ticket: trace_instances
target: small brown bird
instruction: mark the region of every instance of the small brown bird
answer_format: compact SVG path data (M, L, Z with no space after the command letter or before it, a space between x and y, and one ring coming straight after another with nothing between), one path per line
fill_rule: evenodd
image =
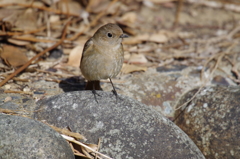
M124 34L122 30L119 26L115 24L109 23L99 28L91 38L85 43L82 55L80 66L81 71L83 75L88 81L86 88L88 90L92 90L96 101L96 90L101 90L100 84L100 80L109 78L113 88L113 92L118 100L118 95L112 82L111 78L116 77L120 71L122 67L124 57L124 53L122 43L122 38L127 38L129 35Z

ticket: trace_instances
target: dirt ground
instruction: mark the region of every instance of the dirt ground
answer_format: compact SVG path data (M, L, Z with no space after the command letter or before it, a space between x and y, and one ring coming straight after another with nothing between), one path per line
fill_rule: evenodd
M240 27L239 23L240 15L239 3L232 1L225 2L219 1L195 1L191 0L182 2L168 1L155 1L151 0L141 1L111 1L106 0L98 1L83 1L79 3L76 1L59 1L55 3L51 3L48 1L28 1L12 3L3 0L0 4L1 32L0 31L1 43L1 54L0 72L1 88L5 93L14 92L33 95L34 88L30 85L34 81L53 81L58 83L64 78L82 75L79 69L79 63L83 46L86 40L102 25L110 22L119 24L130 37L124 41L125 57L125 63L122 72L126 74L144 71L151 67L156 68L162 66L180 65L195 66L202 68L202 74L208 72L209 77L201 77L209 79L212 74L217 71L222 71L225 76L232 80L232 84L239 84L239 33ZM59 41L64 32L66 32L66 36L63 41ZM69 20L71 24L64 30L64 27ZM35 58L27 64L26 64L31 58ZM42 56L37 57L37 54Z
M85 81L79 69L80 60L84 44L94 33L99 27L107 23L116 23L131 37L124 39L123 43L125 52L124 59L124 64L120 76L131 74L139 74L150 69L167 68L174 66L185 67L193 66L198 67L201 73L201 83L203 87L210 82L216 75L227 80L230 85L240 85L240 39L240 2L236 0L227 1L221 0L187 0L183 1L165 0L124 0L120 1L116 0L85 0L81 1L67 0L52 1L44 0L23 0L20 2L17 0L0 0L0 84L0 94L13 93L23 94L32 98L38 101L39 99L65 92L64 88L59 87L63 83L67 83L73 86L77 90L84 89ZM116 83L120 83L124 81L114 79ZM105 80L101 82L109 82Z

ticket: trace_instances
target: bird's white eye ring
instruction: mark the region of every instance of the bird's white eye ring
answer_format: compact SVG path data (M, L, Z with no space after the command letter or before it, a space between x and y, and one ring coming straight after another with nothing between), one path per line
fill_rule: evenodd
M112 37L114 36L109 32L108 31L107 36L111 38Z

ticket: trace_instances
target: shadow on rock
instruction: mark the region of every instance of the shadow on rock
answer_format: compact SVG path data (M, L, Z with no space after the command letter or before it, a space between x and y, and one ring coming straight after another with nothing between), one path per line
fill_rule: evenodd
M85 89L86 83L84 79L83 78L79 78L79 76L73 76L75 77L66 78L60 81L62 82L59 83L59 87L65 92L79 91L83 91Z

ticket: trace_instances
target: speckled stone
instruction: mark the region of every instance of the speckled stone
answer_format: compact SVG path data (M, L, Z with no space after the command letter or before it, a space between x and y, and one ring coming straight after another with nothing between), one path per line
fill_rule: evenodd
M102 143L99 151L115 159L141 159L145 158L152 159L157 159L161 158L168 159L188 159L192 158L197 159L205 158L196 146L182 130L169 120L162 116L161 114L145 105L125 96L119 95L119 99L117 105L115 96L110 92L98 91L97 99L98 103L94 100L94 97L91 91L79 91L66 93L42 100L37 103L37 110L41 109L42 111L35 112L34 118L40 120L45 120L49 123L59 127L70 127L71 131L82 133L88 140L85 142L97 144L99 138L102 138Z
M152 68L147 70L146 72L132 74L121 77L121 81L124 82L119 84L116 82L115 87L118 88L118 93L135 99L144 104L145 104L159 112L171 120L174 118L175 112L174 107L181 96L186 91L199 86L200 80L200 74L193 76L190 75L192 71L198 71L196 67L189 67L185 68L185 66L173 66L173 68L165 68L161 70L157 69L157 70ZM103 91L111 91L112 87L110 83L103 83Z
M74 159L73 153L69 145L61 136L61 135L46 125L37 121L31 119L18 116L8 115L4 114L0 114L0 159L44 159L42 158L49 159Z
M211 159L238 159L240 155L240 86L230 87L225 87L215 86L204 88L187 106L184 110L180 110L177 112L178 116L176 123L180 128L182 128L197 145L204 154L206 158ZM197 90L196 89L189 92L183 96L178 105L180 105L191 98Z

